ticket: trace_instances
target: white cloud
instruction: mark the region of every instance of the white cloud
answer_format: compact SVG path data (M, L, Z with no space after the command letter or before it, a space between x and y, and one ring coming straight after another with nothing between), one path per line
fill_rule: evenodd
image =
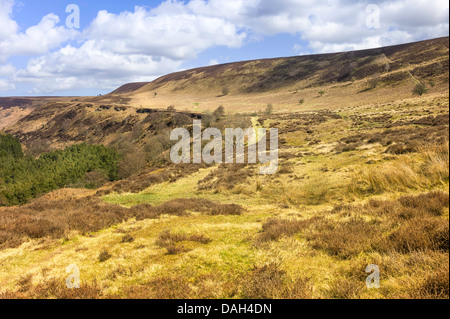
M16 88L14 84L9 82L6 80L0 78L0 91L7 91L14 90Z
M419 40L448 35L449 4L444 0L429 1L425 0L401 0L387 1L365 0L361 1L339 0L318 1L310 0L280 0L276 1L268 0L230 0L226 1L216 0L205 1L201 0L192 0L184 6L189 10L212 16L221 17L233 22L239 27L247 29L250 34L257 37L274 35L280 33L296 34L303 40L309 43L313 52L319 53L368 48ZM379 6L381 24L379 29L370 30L365 23L367 18L366 7L374 3ZM181 10L182 5L177 2L173 4L169 3L165 7L172 6Z
M101 10L85 33L86 38L97 41L97 45L103 49L120 54L134 54L139 53L151 56L163 56L175 60L184 60L193 58L201 51L213 46L240 47L247 34L239 31L235 25L223 18L202 15L193 13L186 9L182 12L165 11L161 9L149 11L141 7L136 7L134 12L125 12L118 15Z
M165 11L163 6L155 10L150 10L140 7L136 7L134 12L125 12L118 14L113 14L104 10L100 11L89 27L84 30L80 37L85 42L78 48L68 45L54 52L30 60L25 70L20 70L15 77L15 81L35 83L35 93L49 93L54 90L73 89L87 87L101 89L111 89L128 81L152 80L158 76L178 70L183 62L196 57L198 53L215 46L241 47L247 34L223 18L198 15L186 10L186 6L176 3L182 10L178 12ZM39 79L44 81L35 81Z
M0 0L0 41L1 41L11 35L15 34L18 30L18 26L16 22L12 19L11 20L11 16L13 5L13 0Z
M288 32L303 41L292 48L297 54L333 52L368 48L401 43L448 35L449 6L446 0L365 0L361 1L339 0L316 1L312 0L208 0L167 0L154 9L136 7L134 11L115 14L102 10L84 31L79 33L58 25L60 19L54 14L46 15L39 24L19 34L17 24L11 17L13 0L0 0L0 62L13 55L33 55L26 68L18 71L10 78L15 82L27 82L32 84L35 93L49 93L60 90L91 88L110 89L129 81L147 81L164 74L179 70L184 62L195 58L200 53L210 48L221 46L239 48L249 41ZM367 16L366 8L369 3L376 3L380 9L380 28L370 30L365 24ZM12 68L4 65L0 71L0 76L10 76ZM78 47L63 43L76 37ZM210 64L218 63L213 59Z
M14 74L16 70L16 68L11 64L6 64L4 65L0 65L0 76L9 76Z
M68 29L63 26L56 26L59 22L59 17L54 14L49 14L43 17L41 21L36 25L29 28L22 33L17 33L17 24L11 19L12 7L13 2L10 0L0 0L0 9L7 11L0 13L0 62L5 61L8 57L18 55L25 55L29 56L47 53L51 49L59 47L63 43L74 37L78 32L72 29ZM4 25L6 31L1 31Z

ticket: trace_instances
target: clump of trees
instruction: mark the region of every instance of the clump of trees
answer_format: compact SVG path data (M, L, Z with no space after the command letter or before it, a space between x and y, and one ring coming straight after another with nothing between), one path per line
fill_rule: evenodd
M204 127L210 127L215 124L221 119L225 116L225 109L223 106L219 106L215 111L211 113L209 112L204 113L202 116L202 123Z
M113 181L118 179L118 156L116 152L104 146L81 144L72 146L65 149L44 153L37 159L30 156L24 156L20 142L10 135L0 135L0 205L22 205L37 196L58 188L73 185L88 187L97 184L98 180Z

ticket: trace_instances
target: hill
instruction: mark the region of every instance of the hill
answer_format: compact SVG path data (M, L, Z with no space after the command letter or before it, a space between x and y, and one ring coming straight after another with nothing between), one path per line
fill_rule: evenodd
M242 62L203 68L171 74L149 83L129 84L105 96L92 97L36 98L31 105L10 99L0 110L0 123L11 136L1 136L0 151L0 206L18 203L23 206L0 207L0 298L225 298L229 299L324 298L406 298L449 299L449 116L448 37L398 46L354 52ZM168 136L175 126L192 130L192 119L202 119L203 128L214 127L223 131L230 127L278 128L279 134L279 169L274 175L259 175L260 164L173 164L167 154L172 144ZM66 289L66 267L76 264L81 275L81 289ZM381 273L380 289L366 289L366 269L376 265ZM33 169L19 168L25 163L34 164ZM105 165L104 153L109 154L109 165Z
M347 107L369 106L375 103L387 103L412 98L412 90L417 83L424 82L428 87L430 95L448 96L449 37L425 41L374 49L340 53L249 61L205 67L166 75L149 83L133 83L127 84L104 96L91 97L31 98L0 98L0 129L18 137L25 145L49 143L58 149L88 139L92 142L107 144L116 139L119 134L129 134L134 128L146 130L155 119L149 119L151 109L160 112L170 107L192 118L206 111L210 112L223 105L228 113L256 112L264 109L271 103L275 112L291 112L326 109L331 110Z
M389 100L380 96L389 96L388 91L396 90L396 98L409 96L411 86L417 81L427 81L432 80L442 89L448 79L448 68L449 38L446 37L419 42L366 50L329 54L312 55L239 62L192 69L167 75L148 83L127 84L103 98L113 101L119 97L131 99L129 103L151 107L167 107L171 105L181 108L203 110L221 105L233 111L255 111L270 102L279 108L291 110L298 109L300 98L305 100L304 107L315 108L341 106L350 104L355 105L369 101L375 96L384 101ZM365 90L370 86L367 82L374 78L377 83L378 90ZM317 99L318 91L325 91L324 99ZM350 102L346 97L350 94L354 95Z

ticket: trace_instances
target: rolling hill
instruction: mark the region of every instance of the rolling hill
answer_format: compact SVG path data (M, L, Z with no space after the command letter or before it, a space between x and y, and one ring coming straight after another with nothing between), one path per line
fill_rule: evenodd
M49 98L0 98L0 131L12 135L4 137L0 168L0 298L164 298L286 299L323 298L404 298L449 299L449 76L448 65L449 41L447 37L422 42L362 51L241 62L207 67L170 74L149 83L129 83L104 96ZM170 132L175 126L192 129L192 119L202 119L203 127L275 128L279 130L279 170L273 175L258 175L260 164L174 164L169 160ZM381 272L380 289L366 289L367 265L377 265ZM76 264L81 275L81 289L66 289L67 268ZM105 176L104 149L113 150L108 168L114 173L113 179ZM33 170L16 172L27 163L33 164ZM18 160L9 155L11 149L17 150ZM29 191L28 197L20 198L22 188ZM9 201L10 192L21 201ZM419 83L423 91L412 93Z
M172 104L179 108L197 109L204 110L222 105L233 111L254 111L260 109L263 104L271 103L280 108L292 110L298 108L298 100L305 99L305 106L312 108L340 106L349 103L346 96L353 93L352 104L364 103L376 96L385 95L390 91L396 90L396 98L409 96L411 86L415 81L432 79L442 89L448 79L448 58L449 38L445 37L437 39L388 47L350 52L248 61L204 67L170 74L159 78L149 83L133 83L124 85L103 98L112 101L120 97L131 99L129 103L151 107L166 107ZM377 76L379 89L363 94L356 94L367 89L367 81ZM324 99L319 100L315 97L319 91L325 91Z
M88 139L94 142L108 144L120 133L128 133L148 116L149 109L164 111L170 106L191 116L223 106L228 113L261 111L271 104L276 112L290 112L326 109L330 110L345 107L369 106L373 103L388 103L412 97L411 91L418 82L424 82L430 88L430 93L444 96L448 96L449 37L381 48L350 52L249 61L205 67L166 75L152 82L129 83L104 96L93 97L29 98L0 98L0 129L19 137L25 145L45 139L57 148Z

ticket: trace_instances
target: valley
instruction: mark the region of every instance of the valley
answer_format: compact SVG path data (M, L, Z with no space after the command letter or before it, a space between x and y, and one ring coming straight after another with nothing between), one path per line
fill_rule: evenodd
M5 176L0 176L0 298L39 298L262 299L449 298L449 130L448 41L448 37L397 46L352 52L241 62L184 71L162 77L150 83L127 84L102 97L0 98L0 134L16 139L30 161L82 144L86 147L105 147L118 157L108 168L118 174L110 179L99 173L98 158L85 154L94 164L61 187L57 185L20 203L1 201L7 189L19 189L9 167ZM226 128L277 128L279 133L279 167L274 175L259 175L261 164L172 163L170 133L174 128L183 128L192 133L194 120L202 120L203 129L218 128L223 134ZM366 289L366 266L376 264L381 271L381 289ZM76 265L80 272L80 289L66 289L66 267Z

